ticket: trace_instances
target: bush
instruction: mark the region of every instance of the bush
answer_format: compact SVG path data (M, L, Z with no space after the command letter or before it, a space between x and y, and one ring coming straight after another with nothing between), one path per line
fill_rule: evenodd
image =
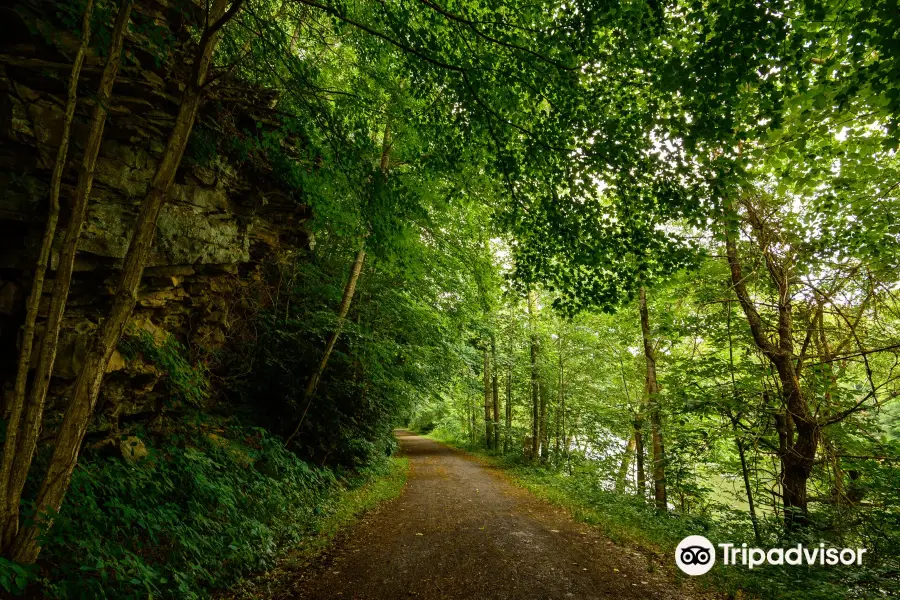
M170 335L160 344L156 342L152 334L145 330L129 331L118 346L124 357L130 360L134 359L139 353L148 361L153 363L165 373L167 388L173 399L201 408L208 399L210 386L207 377L206 368L202 365L193 366L185 356L187 352L186 348Z
M199 598L209 589L227 586L240 576L271 565L279 552L313 531L331 496L338 486L332 471L311 467L286 450L282 442L264 430L223 423L199 416L162 435L154 436L144 430L136 432L150 453L136 464L90 452L82 456L63 509L46 538L41 562L47 579L45 593L55 598L145 598L150 597Z
M393 449L393 428L417 391L416 364L406 359L405 354L412 351L398 343L399 334L389 330L385 334L377 331L371 318L354 316L346 321L311 402L303 397L310 375L317 369L327 339L336 325L335 306L340 302L344 281L341 262L335 265L313 263L267 264L266 278L274 283L268 295L279 298L280 305L261 310L254 316L252 335L220 356L222 372L232 374L226 394L232 410L243 411L253 422L287 438L302 419L302 427L292 446L299 455L313 463L341 470L356 470L381 460ZM291 289L276 291L279 280L293 282ZM410 318L390 321L406 323L414 320Z

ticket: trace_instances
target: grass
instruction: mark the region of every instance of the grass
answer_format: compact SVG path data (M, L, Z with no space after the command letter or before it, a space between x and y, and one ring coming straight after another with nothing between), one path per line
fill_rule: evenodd
M390 457L382 471L374 473L366 482L354 487L349 487L338 492L333 500L333 506L322 518L317 527L317 536L304 539L291 555L308 559L316 556L329 546L340 531L356 522L361 516L374 509L384 502L391 500L399 496L406 482L409 468L408 458L400 457Z
M280 559L274 568L238 582L230 589L215 596L216 598L240 600L259 600L267 598L280 597L295 578L298 571L308 566L321 554L329 548L339 534L362 517L382 504L399 496L406 483L409 467L408 459L394 456L388 459L381 469L371 469L369 473L350 482L334 495L314 527L314 534L304 538L288 553Z

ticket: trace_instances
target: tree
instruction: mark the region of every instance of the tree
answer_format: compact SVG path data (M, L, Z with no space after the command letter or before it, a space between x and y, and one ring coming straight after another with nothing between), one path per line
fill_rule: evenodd
M90 42L94 3L89 0L85 6L82 18L80 43L75 55L69 79L61 138L51 179L49 210L27 306L15 382L14 394L4 444L2 464L0 468L0 548L7 548L15 538L19 524L19 507L22 491L36 443L37 431L41 414L32 403L28 408L30 422L23 433L24 440L19 438L20 423L26 408L27 381L30 368L35 329L45 277L55 236L60 212L59 199L61 184L66 165L72 124L77 103L77 89L81 71ZM100 92L101 97L108 97L118 62L118 55L107 60L111 77L104 77ZM124 25L115 31L120 44L124 31ZM95 112L99 121L105 118L105 112L98 108ZM49 336L57 335L58 325L49 332ZM127 24L127 10L126 17L120 21ZM15 462L19 463L13 475ZM18 447L24 441L24 447Z
M500 407L498 370L496 348L496 341L493 333L491 336L491 364L493 365L492 374L492 405L493 409L492 424L493 439L492 448L496 450L500 450L501 429L500 426Z
M30 393L26 402L25 393L34 329L48 255L54 237L58 212L58 195L75 105L78 79L89 39L93 3L87 4L82 25L82 41L76 56L71 75L63 136L51 185L51 208L35 276L20 355L15 394L0 472L0 516L3 520L2 551L24 562L34 562L36 551L20 554L23 536L33 535L33 528L22 531L19 527L19 508L25 483L37 445L42 423L45 402L55 359L57 343L73 271L76 249L85 217L97 156L102 138L109 100L118 70L120 57L133 2L124 0L117 14L108 55L99 86L96 105L92 113L88 138L82 158L75 198L67 226L53 287L48 318L45 326Z
M653 458L654 496L657 510L665 512L667 509L665 466L665 459L659 405L659 386L657 380L655 351L650 331L649 316L647 305L646 290L642 287L640 291L640 314L643 346L646 365L646 380L645 387L648 398L648 406L651 422Z
M352 264L337 315L337 322L333 331L329 336L317 368L310 377L305 388L302 400L304 408L297 425L286 440L286 445L290 445L299 433L310 406L314 398L315 392L345 322L355 291L356 287L366 256L365 239L361 244ZM381 176L387 178L390 166L390 156L393 143L390 132L390 121L385 124L382 140L382 149L379 166Z
M67 491L83 439L93 412L108 362L127 325L136 300L136 293L152 243L160 211L168 196L204 95L204 87L222 27L241 9L242 0L234 0L229 8L227 0L217 0L210 9L197 52L191 78L183 93L178 113L159 164L141 208L126 256L112 308L96 334L76 380L69 403L56 437L54 449L45 477L38 492L36 506L38 524L21 531L13 543L12 555L18 562L33 563L41 550L37 539L39 528L52 523L52 514L58 512ZM121 21L128 21L126 12Z
M541 383L539 371L539 338L536 330L535 299L535 294L529 290L527 301L527 305L529 317L530 341L529 345L530 351L531 407L531 442L530 457L533 461L538 458L541 440L540 435L540 389Z

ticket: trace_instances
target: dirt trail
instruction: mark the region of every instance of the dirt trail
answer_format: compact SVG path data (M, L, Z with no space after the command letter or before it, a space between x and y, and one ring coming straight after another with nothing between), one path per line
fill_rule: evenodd
M410 464L409 480L401 496L354 526L342 540L298 580L285 598L382 600L406 598L476 600L499 599L519 600L540 599L694 599L703 597L656 570L648 572L648 558L634 551L611 543L589 527L574 522L562 511L537 499L508 482L501 474L453 449L402 430L397 435Z

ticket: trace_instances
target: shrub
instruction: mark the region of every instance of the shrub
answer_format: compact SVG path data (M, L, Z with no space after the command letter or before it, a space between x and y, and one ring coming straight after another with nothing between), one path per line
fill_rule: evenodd
M61 513L46 536L42 562L47 580L45 592L55 598L145 598L150 597L199 598L212 588L226 586L242 575L271 565L279 552L314 530L317 518L338 484L331 471L312 467L285 449L283 443L262 429L226 424L198 415L161 435L154 436L145 430L134 432L147 446L150 454L135 464L95 452L83 454Z

